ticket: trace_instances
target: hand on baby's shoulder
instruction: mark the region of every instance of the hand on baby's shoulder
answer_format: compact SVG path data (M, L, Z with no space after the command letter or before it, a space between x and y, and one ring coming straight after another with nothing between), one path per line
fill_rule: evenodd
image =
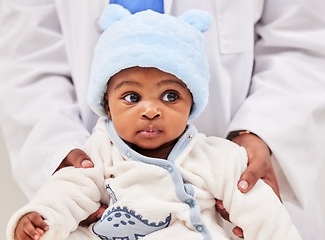
M49 228L40 214L35 212L31 212L24 215L19 221L15 230L14 239L17 240L33 239L36 240L40 239L43 235Z

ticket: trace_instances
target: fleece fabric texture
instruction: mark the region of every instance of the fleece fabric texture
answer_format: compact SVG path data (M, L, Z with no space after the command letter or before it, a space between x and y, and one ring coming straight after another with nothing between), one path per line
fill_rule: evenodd
M93 232L108 239L115 237L123 239L134 239L146 235L144 239L217 239L230 239L218 223L220 218L215 209L215 198L223 200L225 207L230 214L230 220L244 230L246 240L277 240L281 239L292 240L301 240L298 233L285 209L270 187L260 180L254 188L248 194L242 194L237 188L237 182L241 174L246 169L247 159L245 150L231 142L220 138L210 137L197 133L194 127L190 125L178 142L167 160L148 158L133 151L119 138L110 123L101 117L94 132L87 142L85 148L95 165L94 168L84 169L69 167L61 170L54 174L51 178L40 190L33 200L13 215L8 225L7 234L9 240L13 239L15 227L19 219L26 213L33 211L39 212L48 222L50 229L45 234L41 240L82 239L100 239ZM79 222L98 209L100 202L107 203L109 207L103 215L102 219L88 229L78 227Z
M189 119L194 118L202 112L208 101L208 91L209 73L207 59L204 51L205 39L202 32L206 31L209 27L212 21L211 15L205 11L191 10L178 17L162 14L149 10L132 14L126 9L119 5L111 4L104 11L99 22L104 31L99 39L95 49L92 65L90 79L88 94L88 102L93 111L100 116L105 116L103 97L106 90L107 83L113 75L124 69L136 66L145 67L153 67L174 75L184 82L193 95L193 106Z

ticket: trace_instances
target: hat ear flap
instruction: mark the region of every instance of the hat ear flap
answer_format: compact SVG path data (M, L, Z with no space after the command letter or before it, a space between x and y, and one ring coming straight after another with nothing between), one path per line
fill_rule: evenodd
M213 18L209 12L200 10L193 9L186 12L182 15L179 18L193 26L196 29L203 33L204 32L208 30L212 23Z
M99 22L100 27L104 30L106 30L109 26L127 16L131 15L130 11L126 9L120 5L116 4L109 4L104 10L100 17Z

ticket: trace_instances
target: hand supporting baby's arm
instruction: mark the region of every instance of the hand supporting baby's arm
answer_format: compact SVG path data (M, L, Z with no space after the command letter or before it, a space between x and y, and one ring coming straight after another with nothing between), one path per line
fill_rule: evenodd
M271 160L270 151L266 143L260 138L254 134L240 134L231 140L240 146L244 147L247 153L248 161L247 169L245 171L241 176L238 182L238 188L242 193L246 193L250 191L255 185L258 180L261 179L272 188L274 192L278 197L281 200L278 183L276 177L275 172L273 168ZM217 200L216 205L217 210L225 220L229 221L229 214L225 209L221 200ZM243 236L243 230L236 226L233 230L234 234L241 237Z
M31 239L36 240L40 239L40 238L49 228L40 214L35 212L30 212L32 213L28 213L22 217L19 221L15 230L14 237L15 240L29 240Z
M90 168L94 167L94 165L90 158L83 150L79 149L74 149L69 152L69 153L64 159L56 170L55 172L56 172L65 167L72 166L76 168ZM91 214L88 218L82 221L79 225L84 227L89 225L99 220L106 209L108 205L102 204L100 208L95 212Z
M223 180L217 181L209 180L213 184L211 188L216 198L223 199L224 208L229 211L230 221L236 225L242 228L246 240L247 239L288 239L296 240L301 239L297 230L293 224L289 215L286 211L280 200L274 192L274 190L262 180L258 180L252 190L248 193L244 193L238 189L238 181L246 168L247 162L247 155L243 148L233 148L228 155L224 162L222 175L219 174L218 178ZM212 174L212 176L216 176L216 174ZM219 181L223 184L218 184Z

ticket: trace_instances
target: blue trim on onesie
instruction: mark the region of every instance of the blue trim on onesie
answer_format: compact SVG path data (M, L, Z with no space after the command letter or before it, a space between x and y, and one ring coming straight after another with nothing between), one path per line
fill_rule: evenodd
M183 151L188 145L192 139L196 136L197 132L196 128L192 125L188 125L188 127L184 134L182 135L170 153L167 159L150 158L140 154L132 149L118 136L112 123L109 119L106 119L106 128L111 139L118 147L122 155L126 158L145 163L150 164L166 169L170 174L175 185L176 194L179 199L184 202L190 206L189 210L191 222L197 231L200 232L205 240L210 240L211 238L209 231L205 225L202 221L200 216L201 214L199 205L197 201L194 197L194 187L190 184L184 182L180 172L174 164L175 161Z

